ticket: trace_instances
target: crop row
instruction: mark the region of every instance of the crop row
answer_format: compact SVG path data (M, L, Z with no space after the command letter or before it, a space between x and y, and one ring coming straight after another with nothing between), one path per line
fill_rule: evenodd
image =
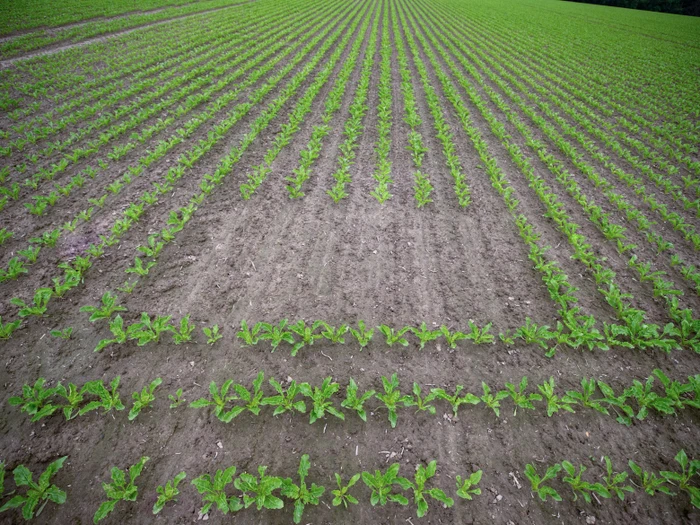
M163 183L153 182L153 192L146 191L139 200L140 204L133 202L123 213L123 218L114 221L110 235L101 235L102 243L90 246L86 255L79 260L82 269L81 274L91 266L91 260L103 255L105 248L112 245L136 223L147 208L158 203L158 196L171 192L174 183L223 137L229 129L255 107L257 103L275 87L331 30L332 26L326 24L324 29L318 34L286 65L254 92L250 96L248 101L238 104L208 135L207 140L201 141L188 151L180 155L177 166L170 168L165 175ZM252 84L269 71L286 55L294 51L296 45L289 45L282 54L251 74L246 81L235 90L227 92L223 97L232 97L216 100L206 112L188 122L184 129L180 129L170 141L149 154L148 162L139 164L135 172L131 170L124 176L130 179L125 182L120 182L117 191L134 177L140 175L153 159L161 158L169 149L182 142L198 127L209 119L227 103L238 95L241 89ZM176 234L191 217L195 209L223 178L233 165L228 157L223 158L215 175L205 175L200 185L202 190L200 194L193 197L189 205L181 210L173 211L168 223L173 228L166 228L162 233L163 243L171 242ZM62 230L54 230L41 235L38 242L54 246ZM242 144L239 155L246 149L260 130L253 134L248 134ZM269 108L254 124L270 118L280 110ZM58 265L66 270L63 281L74 280L73 269ZM104 204L107 194L91 204L101 208ZM292 95L290 91L277 99L282 101ZM242 71L234 71L232 75L240 75ZM217 86L221 90L226 84ZM280 41L281 46L287 39ZM82 281L74 283L74 287ZM329 45L327 41L324 50Z
M433 388L424 394L420 385L414 382L410 393L402 392L397 374L381 377L382 390L361 390L351 377L338 407L336 400L341 390L341 385L328 376L319 386L288 379L283 384L271 377L269 383L274 391L268 396L263 389L264 374L260 371L250 389L230 379L223 382L220 387L213 380L209 387L209 395L190 402L190 408L210 408L217 419L226 424L246 412L258 417L265 407L273 407L272 417L284 414L309 414L309 424L330 415L345 421L345 413L357 415L362 421L367 422L367 414L386 410L390 426L395 429L400 410L435 415L437 411L436 402L449 406L455 419L462 405L482 405L499 417L505 399L511 402L514 417L519 410L544 410L549 418L556 413L575 412L578 407L616 418L617 423L629 426L635 421L643 421L652 412L664 415L675 415L687 408L700 409L700 375L689 376L686 383L671 379L658 368L645 381L635 380L619 394L604 381L584 377L580 380L581 389L562 391L557 388L553 377L529 389L527 375L516 384L506 382L504 389L492 389L486 382L481 382L481 392L473 393L466 391L464 385L456 385L455 389ZM33 385L24 384L21 396L10 397L9 404L18 407L35 422L61 411L67 421L101 408L104 413L126 409L119 394L120 377L116 377L107 387L101 379L78 386L70 382L67 387L59 383L53 387L46 387L44 378L37 379ZM133 404L127 419L134 420L142 410L152 406L161 378L157 378L141 390L132 394ZM171 410L185 404L182 388L169 396ZM661 389L655 389L655 381L660 384Z
M256 475L244 472L237 476L235 466L198 476L191 483L200 495L203 506L199 512L200 517L209 515L214 508L225 515L253 507L257 509L280 510L285 507L285 500L293 506L293 523L300 524L306 507L319 505L327 488L314 482L306 484L312 464L309 455L303 454L300 459L297 484L293 479L270 475L267 466L258 466ZM636 493L635 486L652 496L658 493L673 497L677 495L672 489L687 492L694 507L700 508L700 488L691 484L698 473L700 461L689 458L683 449L674 456L681 470L647 471L632 460L627 463L637 479L633 479L627 471L617 472L608 456L604 456L605 468L598 481L586 481L583 474L589 470L583 465L575 466L566 460L549 467L541 478L532 464L525 465L524 473L531 486L531 491L545 501L548 497L561 502L561 496L550 484L563 471L562 482L571 489L575 502L580 495L589 505L593 499L616 497L623 502L626 493ZM361 480L369 493L369 503L373 506L391 503L406 506L413 500L418 518L425 516L429 509L429 501L433 500L450 509L456 501L431 481L437 474L437 462L433 460L426 465L417 464L412 479L400 476L400 463L393 463L383 472L379 469L354 474L345 482L340 474L334 473L337 488L331 490L333 506L346 508L358 504L356 483ZM66 460L66 455L51 463L35 483L31 471L20 464L13 471L16 488L27 487L25 494L17 494L0 507L0 513L22 506L22 515L27 520L39 515L49 501L61 505L67 501L67 493L51 482ZM124 470L112 466L109 481L102 484L106 499L95 512L92 522L97 523L113 512L119 502L137 502L139 488L136 483L150 457L144 456L137 463ZM179 484L188 476L183 470L157 488L153 514L158 514L180 494ZM469 500L481 494L482 469L467 476L456 475L454 492L457 498ZM0 494L4 492L5 464L0 465ZM231 493L230 485L238 492Z

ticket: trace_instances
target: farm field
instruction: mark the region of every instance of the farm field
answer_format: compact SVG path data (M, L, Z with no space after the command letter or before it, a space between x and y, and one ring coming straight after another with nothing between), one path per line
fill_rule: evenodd
M577 523L700 523L700 89L700 19L547 0L149 1L133 14L129 2L101 3L79 14L79 1L61 2L53 24L45 21L47 2L25 2L1 19L0 111L0 382L0 522L79 523L225 523Z

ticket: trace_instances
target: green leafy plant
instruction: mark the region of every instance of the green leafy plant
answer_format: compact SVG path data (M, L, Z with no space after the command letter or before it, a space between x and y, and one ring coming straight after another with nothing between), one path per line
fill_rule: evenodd
M342 420L345 419L344 414L336 409L330 398L340 389L338 383L332 382L332 377L326 377L320 387L312 387L307 383L300 384L299 388L301 393L313 402L310 414L310 424L313 424L316 420L324 417L326 412Z
M231 512L235 512L243 508L240 498L236 496L227 496L226 491L226 486L232 483L236 472L236 467L232 466L224 470L217 470L213 478L209 474L205 474L196 478L191 482L202 496L204 505L200 511L200 515L207 515L215 503L218 509L225 515Z
M666 485L669 481L664 477L658 477L652 472L645 471L633 461L629 460L628 464L633 472L639 478L642 487L646 493L653 496L658 492L671 496L676 496Z
M346 388L346 398L342 401L341 406L349 410L354 410L365 423L367 420L366 412L364 408L364 403L370 399L375 395L375 391L371 390L363 393L362 395L358 397L358 390L359 388L354 379L350 378L349 384Z
M237 333L237 337L243 341L243 346L253 346L258 343L260 330L262 329L262 323L260 322L254 325L252 329L249 328L245 320L241 320L241 330Z
M373 506L379 505L383 506L388 502L393 502L402 505L408 505L408 499L402 494L392 492L395 485L399 487L403 490L408 490L412 488L411 483L405 478L397 476L401 465L398 463L393 463L383 475L378 469L373 475L369 472L362 472L362 480L372 492L370 501Z
M396 331L392 328L387 325L383 325L378 326L379 331L385 336L386 340L386 344L389 346L393 346L393 344L399 344L403 346L408 346L408 340L402 336L412 328L410 327L405 327Z
M283 500L273 494L274 491L281 488L283 484L283 480L278 477L266 475L267 466L258 466L258 472L259 478L248 473L242 473L238 478L234 480L234 486L243 492L243 502L245 509L255 504L258 511L264 508L273 510L283 508L284 504Z
M186 478L186 474L184 471L177 474L174 479L166 482L165 486L159 486L155 489L158 496L153 508L153 514L156 514L160 513L166 504L171 501L175 501L180 492L179 493L178 485Z
M573 464L565 460L561 464L566 474L561 480L570 485L574 494L574 500L576 501L580 493L587 503L591 503L591 498L590 494L594 493L604 498L610 498L610 493L604 485L600 483L592 483L584 481L581 479L584 472L588 469L581 464L577 472Z
M174 409L185 403L185 401L182 397L184 389L180 388L176 391L175 395L169 394L168 398L171 402L169 408Z
M331 490L334 497L332 502L333 506L338 506L342 504L347 510L348 504L358 504L358 500L349 493L350 488L354 486L361 477L361 473L357 473L351 477L347 485L343 485L341 476L335 472L335 476L338 488L337 490Z
M150 261L144 264L140 257L135 257L133 266L129 267L124 271L127 273L135 273L140 276L148 275L149 271L156 263L155 261Z
M435 340L442 334L442 330L429 330L425 322L423 322L419 328L412 327L411 330L415 336L419 338L420 344L419 349L423 349L426 343Z
M213 406L215 416L221 421L227 423L233 419L234 415L233 411L227 412L226 410L228 403L236 399L236 395L229 395L228 392L234 381L229 379L223 383L220 390L214 381L211 382L209 389L211 399L201 398L190 403L190 408L204 408L209 406Z
M526 394L527 386L527 376L523 376L517 389L516 389L514 384L510 383L506 383L506 391L515 405L515 410L512 412L514 417L518 412L518 408L525 408L529 410L534 410L536 405L533 405L533 401L542 401L542 396L534 393Z
M488 332L492 326L492 323L487 323L483 328L479 328L472 320L469 320L470 333L466 335L466 339L470 339L476 344L481 344L492 343L494 340L494 336Z
M89 382L83 387L83 391L95 396L99 397L99 400L93 400L79 410L81 416L88 412L102 408L105 413L114 409L118 411L124 410L125 407L121 401L118 390L120 380L120 376L116 376L110 383L111 391L106 388L101 380Z
M151 342L158 343L161 335L165 332L172 332L174 329L170 322L171 316L155 316L152 320L147 312L142 312L139 322L129 325L126 331L128 338L132 340L136 340L138 346L143 346Z
M442 325L440 329L441 332L445 338L448 345L451 349L456 349L458 340L467 339L467 335L459 331L450 332L446 325Z
M376 398L383 402L388 411L388 418L392 428L396 427L398 415L397 414L398 403L406 403L406 401L411 401L411 397L402 395L399 388L399 382L397 374L394 373L389 380L384 376L382 376L382 381L384 392L375 394Z
M93 522L97 523L108 516L112 512L119 501L136 501L138 494L138 488L135 484L136 479L140 476L145 464L150 459L144 456L135 464L130 467L128 472L129 476L129 481L126 480L126 473L117 467L113 467L111 471L112 483L103 483L102 485L108 500L102 503L94 515Z
M49 388L45 388L45 379L40 377L36 381L33 386L23 385L22 392L22 396L12 396L8 401L11 406L21 406L21 412L25 412L32 417L32 423L42 418L51 415L61 407L54 405L49 401L57 391L57 387Z
M259 336L259 340L269 340L273 351L274 352L283 341L293 346L295 342L291 331L285 329L288 324L288 319L283 319L276 326L269 323L261 323L261 332Z
M111 339L104 339L99 341L94 351L98 352L102 350L106 347L112 344L124 344L127 340L127 333L124 327L124 321L121 315L117 315L110 323L109 327L111 332L114 337Z
M302 400L296 401L296 397L301 391L299 386L296 381L292 380L285 392L281 384L272 377L269 381L270 385L274 388L278 395L263 398L260 402L261 405L267 405L276 407L272 416L280 415L286 412L292 412L306 413L306 403Z
M156 389L162 382L162 378L157 378L148 385L144 387L141 392L134 392L132 396L134 403L128 415L130 421L136 418L143 408L150 407L155 399L154 393Z
M358 323L358 327L357 329L350 327L349 329L352 336L356 339L360 346L361 350L365 348L369 343L372 339L374 332L374 328L366 329L365 322L361 319Z
M288 478L283 480L281 488L281 494L294 502L294 507L293 520L296 525L300 523L306 505L319 505L321 497L325 491L324 486L317 486L314 482L308 488L305 481L311 466L308 453L301 456L298 472L300 480L300 484L296 485Z
M2 316L0 316L0 340L6 340L10 338L13 332L19 328L21 324L21 320L17 320L3 324L2 320Z
M190 323L190 315L188 314L180 320L179 331L176 326L172 329L173 335L173 342L177 345L192 341L192 332L196 329L194 323Z
M560 464L556 464L548 468L543 478L540 478L532 464L527 464L524 471L525 475L531 483L532 491L538 495L542 501L546 501L547 497L551 497L556 501L561 501L562 499L556 490L544 484L545 482L556 478L562 467Z
M46 504L50 501L60 505L66 502L66 493L51 482L51 478L61 469L68 456L64 456L49 464L47 468L40 476L38 482L34 482L32 474L24 465L20 465L12 471L17 488L27 486L26 494L17 494L4 504L0 509L0 513L22 506L22 515L25 520L29 520L36 516L40 515ZM2 481L4 484L4 464L2 464Z
M212 345L222 338L223 336L219 331L219 327L215 324L212 328L207 327L203 327L203 331L207 338L207 344Z
M480 399L476 396L470 393L460 396L460 394L464 388L462 385L456 385L455 392L452 396L448 392L441 388L431 389L431 392L436 394L437 398L447 401L452 407L454 415L456 418L459 407L463 404L470 404L475 405L479 403Z
M575 412L571 405L574 401L568 398L568 396L564 396L561 398L554 393L555 384L552 376L549 380L541 385L538 385L538 388L542 394L547 404L547 412L548 418L560 410L564 410L573 413Z
M453 499L449 497L440 488L432 488L426 489L425 486L428 481L436 475L437 465L437 461L431 460L427 467L420 464L417 467L413 483L410 482L410 487L414 492L414 501L417 507L417 517L423 517L428 511L428 504L426 495L442 503L447 508L451 507L454 503Z
M622 485L627 480L628 476L627 472L618 473L614 472L611 460L608 456L605 456L606 470L606 476L604 477L605 487L610 494L615 494L620 500L624 500L624 492L634 493L634 488L628 485Z
M456 492L457 496L463 499L472 500L473 496L481 494L481 489L477 487L477 486L481 480L483 473L481 469L471 474L468 478L461 479L463 478L459 475L456 476Z
M492 395L490 388L486 383L482 381L483 396L480 397L481 400L485 405L493 410L497 417L500 417L500 401L508 397L508 392L504 390L499 391Z
M52 330L51 329L50 334L54 337L60 338L66 340L70 339L73 331L73 327L67 327L67 328L60 330Z
M14 305L20 307L19 316L21 317L34 316L41 316L46 312L48 303L50 300L54 292L51 288L39 288L35 293L33 300L33 305L29 305L19 298L14 298L9 301Z
M89 321L94 322L101 319L110 319L115 312L127 311L126 307L117 304L117 297L107 290L103 295L101 299L102 305L100 306L95 306L87 305L80 308L80 312L85 312L91 314Z
M313 345L315 341L324 337L321 333L316 333L317 328L324 326L324 322L319 320L315 321L311 326L307 326L303 320L299 320L298 322L289 326L290 331L299 336L300 338L294 345L292 349L291 355L296 356L299 350L304 347ZM248 332L250 336L251 342L254 336Z
M694 478L700 469L700 460L690 460L685 452L682 448L674 458L681 468L681 472L665 471L661 471L660 475L669 483L676 486L690 495L692 505L697 508L700 508L700 488L690 485L690 480Z
M434 415L436 412L435 406L429 404L438 397L436 392L432 391L423 398L421 387L414 381L412 390L413 394L413 398L409 395L405 396L403 402L406 407L416 407L416 413L422 411L426 411Z
M322 322L323 330L321 335L330 341L335 344L344 344L345 341L343 336L348 332L349 326L345 324L341 324L338 328L331 326L324 322Z

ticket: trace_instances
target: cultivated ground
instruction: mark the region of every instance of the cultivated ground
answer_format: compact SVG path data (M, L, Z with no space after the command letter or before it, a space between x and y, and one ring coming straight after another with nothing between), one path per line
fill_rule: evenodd
M114 466L125 469L147 456L135 501L120 501L105 523L193 522L290 523L295 504L285 497L283 510L247 508L227 517L215 505L205 514L193 478L235 465L237 475L268 465L267 475L297 478L300 456L310 455L309 481L326 487L316 506L307 505L301 523L693 523L700 520L697 474L681 483L666 471L681 472L676 453L698 458L700 318L700 113L700 22L690 18L549 1L374 0L309 2L259 0L178 18L80 47L15 62L0 72L0 335L5 367L0 368L0 443L6 470L4 505L16 488L10 472L23 463L37 478L52 461L68 456L52 482L67 493L66 504L48 503L36 522L88 524L107 497L101 486ZM268 379L319 387L328 376L339 390L327 398L335 409L309 424L314 399L302 392L306 410L274 415L273 400L238 414L243 399L228 399L222 414L189 405L231 379L249 390L262 370L264 397L276 394ZM414 481L415 467L437 460L437 474L425 485L442 489L453 505L429 498L426 517L417 518L413 490L393 485L410 503L371 504L371 490L362 479L349 491L360 503L334 506L335 477L401 465L399 474ZM344 402L349 382L382 396L396 372L400 391L395 429L390 422L391 395L366 401L366 422ZM563 469L546 482L562 501L538 496L527 465L539 474L564 461L586 468L577 494ZM78 411L97 399L95 382L116 379L124 409ZM83 395L68 400L55 390L37 402L12 398L41 378L44 390L74 383ZM184 470L179 497L154 516L155 489ZM272 327L259 327L257 344L245 345L240 326L285 321L279 346L271 353ZM132 395L158 378L155 400L131 421ZM483 472L473 501L458 497L456 478ZM626 477L621 501L607 477L605 457ZM312 346L289 327L322 319ZM527 376L531 405L507 390ZM353 332L363 322L375 331L364 350ZM656 489L634 473L629 461L660 478ZM432 409L410 406L418 384ZM447 398L461 384L463 403L453 411ZM245 493L232 483L224 489L231 502ZM0 521L20 522L20 510L7 510ZM168 396L180 389L185 402L173 409ZM91 321L90 305L104 309L105 318ZM195 326L189 338L180 330L183 317ZM216 325L222 337L215 341L202 331ZM450 345L455 330L469 336ZM173 328L157 333L158 320Z

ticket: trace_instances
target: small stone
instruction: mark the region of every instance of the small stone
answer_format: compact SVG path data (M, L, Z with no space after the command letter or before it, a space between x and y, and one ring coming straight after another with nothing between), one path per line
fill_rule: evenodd
M223 449L223 445L221 441L218 441L217 444L218 448Z
M587 525L594 525L596 522L596 518L593 516L588 516L586 519L586 521Z

